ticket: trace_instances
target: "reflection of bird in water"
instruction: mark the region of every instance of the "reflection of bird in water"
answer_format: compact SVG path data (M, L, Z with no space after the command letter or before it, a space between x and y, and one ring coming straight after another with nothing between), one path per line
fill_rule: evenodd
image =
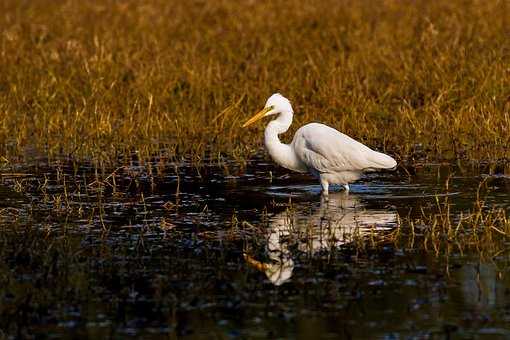
M288 210L272 217L269 222L270 226L267 236L266 250L271 261L267 263L261 262L245 254L245 259L248 264L264 272L273 284L280 285L287 281L292 275L294 264L289 246L291 244L297 246L298 251L312 254L337 247L353 241L358 237L368 234L373 230L377 231L386 230L390 227L395 226L397 222L397 212L381 209L367 209L355 195L349 195L345 192L331 193L328 200L322 200L320 207L317 211L311 213L308 211Z
M278 135L286 132L292 123L293 115L293 110L289 100L276 92L268 99L263 109L245 123L242 127L246 127L267 116L275 115L276 119L270 121L265 130L265 145L269 153L275 162L288 169L299 172L309 172L320 180L323 194L328 195L329 184L341 184L349 191L348 184L360 178L361 174L366 171L373 171L381 169L395 169L397 163L393 158L385 154L375 151L346 135L326 125L318 123L306 124L297 130L291 143L285 144L280 142Z

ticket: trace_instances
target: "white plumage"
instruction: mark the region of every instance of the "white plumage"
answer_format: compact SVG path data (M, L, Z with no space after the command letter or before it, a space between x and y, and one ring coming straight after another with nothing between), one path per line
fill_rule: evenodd
M375 151L346 135L326 125L318 123L310 123L297 130L291 143L285 144L280 142L278 135L287 131L292 123L293 110L289 100L277 93L269 97L264 108L242 126L245 127L264 117L272 115L278 115L276 119L268 123L265 132L265 145L269 153L275 162L288 169L300 172L309 172L320 180L324 195L328 195L329 184L341 184L348 190L348 184L360 178L361 174L366 171L374 171L380 169L394 169L397 164L393 158L385 154Z

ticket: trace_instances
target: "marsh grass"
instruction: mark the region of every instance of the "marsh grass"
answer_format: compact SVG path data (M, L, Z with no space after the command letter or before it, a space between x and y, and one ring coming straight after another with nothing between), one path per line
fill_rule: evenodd
M267 96L278 90L292 100L297 114L293 129L307 122L316 121L327 123L354 137L404 159L447 159L464 158L494 161L509 158L510 102L510 25L508 3L504 1L330 1L154 1L149 3L134 1L37 1L23 2L8 0L0 3L0 138L3 156L10 161L43 156L51 160L60 157L110 164L122 164L135 153L142 160L157 155L175 159L187 158L199 163L209 155L216 159L228 156L242 162L261 147L261 123L257 129L241 130L239 125L263 105Z

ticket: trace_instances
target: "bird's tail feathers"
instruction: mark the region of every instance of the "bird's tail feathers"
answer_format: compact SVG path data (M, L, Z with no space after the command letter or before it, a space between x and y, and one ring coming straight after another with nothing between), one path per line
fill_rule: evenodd
M397 163L395 159L388 155L378 152L375 151L369 155L369 160L373 165L369 168L376 169L384 169L393 170L397 167Z

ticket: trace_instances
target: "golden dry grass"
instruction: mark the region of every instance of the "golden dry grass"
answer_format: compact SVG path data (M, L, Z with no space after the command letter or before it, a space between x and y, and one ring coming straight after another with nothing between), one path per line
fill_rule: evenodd
M79 159L100 160L115 163L124 155L136 150L144 157L165 150L171 155L186 156L199 160L207 153L230 155L241 160L261 147L261 123L258 129L240 130L240 124L254 111L260 108L271 93L279 91L292 100L296 112L295 127L310 121L323 121L354 137L397 155L401 159L425 156L432 159L464 158L494 161L510 157L510 6L506 0L472 1L394 1L326 0L313 2L302 0L274 1L109 1L45 0L29 1L5 0L0 3L0 126L1 153L8 159L25 155L27 148L51 157L69 155Z

